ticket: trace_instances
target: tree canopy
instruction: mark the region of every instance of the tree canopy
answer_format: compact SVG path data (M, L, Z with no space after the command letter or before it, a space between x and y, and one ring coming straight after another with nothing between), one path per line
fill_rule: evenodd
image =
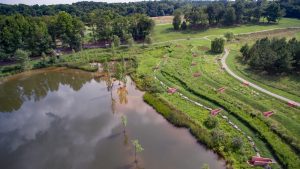
M288 41L284 38L278 39L279 38L274 38L270 40L269 38L262 38L264 39L257 40L255 44L251 47L247 44L243 46L240 50L243 56L243 60L248 64L249 64L250 68L254 69L258 71L265 71L270 74L282 73L283 72L299 71L300 67L300 42L294 38Z

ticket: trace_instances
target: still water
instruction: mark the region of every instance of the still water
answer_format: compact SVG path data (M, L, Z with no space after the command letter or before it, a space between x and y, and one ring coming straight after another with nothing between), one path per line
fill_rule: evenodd
M81 71L63 68L51 68L42 70L32 71L12 76L0 83L0 169L131 169L139 168L150 169L199 169L206 163L213 169L225 168L223 160L218 159L217 155L198 144L187 130L174 127L170 124L152 108L144 102L142 98L143 92L137 90L133 82L127 77L126 86L115 80L112 91L108 91L106 79L93 78L93 74ZM132 139L137 139L145 150L137 155L138 163L134 163L134 150L131 143ZM122 114L127 117L128 123L124 134L121 119Z

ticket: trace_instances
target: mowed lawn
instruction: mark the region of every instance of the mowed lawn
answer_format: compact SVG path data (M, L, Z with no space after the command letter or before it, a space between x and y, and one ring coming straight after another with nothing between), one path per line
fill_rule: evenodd
M296 19L284 18L283 17L278 24L271 24L263 23L259 25L251 24L229 27L215 28L211 28L207 30L202 30L189 31L191 30L183 31L174 31L173 28L172 24L158 25L156 25L152 34L153 39L155 42L170 41L168 40L182 39L189 38L187 37L194 38L207 36L216 35L222 35L227 32L233 32L234 34L245 33L271 29L281 28L292 27L300 27L300 20Z

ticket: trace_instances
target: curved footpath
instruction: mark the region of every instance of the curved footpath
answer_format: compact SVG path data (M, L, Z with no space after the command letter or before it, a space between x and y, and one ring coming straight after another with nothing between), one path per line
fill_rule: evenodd
M227 49L225 49L225 52L221 60L221 63L224 69L232 76L242 82L245 83L250 84L248 85L258 90L271 96L286 102L294 103L297 107L300 107L300 103L297 102L287 98L271 92L263 88L242 78L237 75L232 71L229 68L226 63L226 60L229 54L229 50Z

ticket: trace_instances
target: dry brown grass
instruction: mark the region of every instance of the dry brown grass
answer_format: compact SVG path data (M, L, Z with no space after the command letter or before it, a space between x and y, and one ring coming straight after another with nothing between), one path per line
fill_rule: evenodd
M161 16L157 17L151 17L155 22L155 24L168 24L172 23L173 17L174 16Z
M300 32L300 28L288 28L286 29L280 29L268 31L262 32L253 33L245 35L238 35L236 38L236 40L240 41L244 41L255 40L260 39L266 37L270 38L277 37L291 37L295 36L296 33Z

